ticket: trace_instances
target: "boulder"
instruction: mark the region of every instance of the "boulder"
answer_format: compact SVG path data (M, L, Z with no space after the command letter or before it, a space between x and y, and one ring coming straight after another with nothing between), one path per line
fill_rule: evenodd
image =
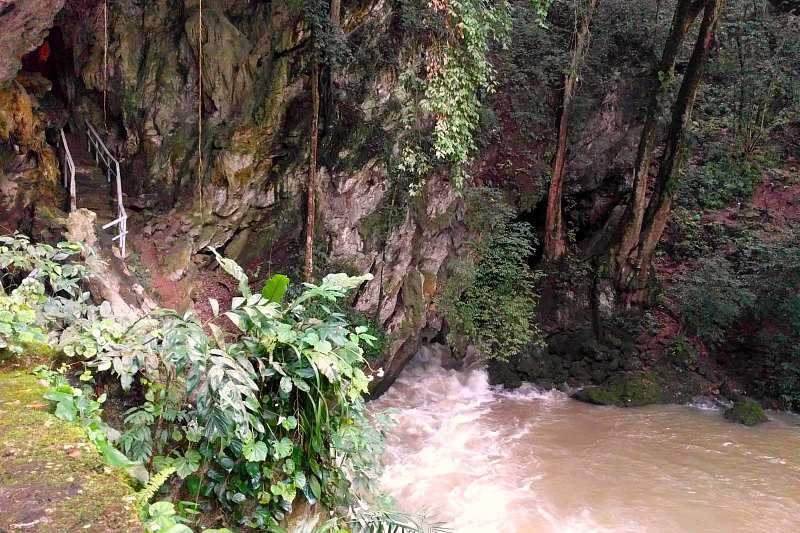
M737 401L728 409L724 413L725 418L732 422L741 424L752 427L767 421L768 419L761 405L757 401L746 398Z
M620 376L613 379L606 385L585 387L571 396L577 400L597 405L611 405L621 407L636 407L665 402L664 392L652 373L639 373L630 375Z

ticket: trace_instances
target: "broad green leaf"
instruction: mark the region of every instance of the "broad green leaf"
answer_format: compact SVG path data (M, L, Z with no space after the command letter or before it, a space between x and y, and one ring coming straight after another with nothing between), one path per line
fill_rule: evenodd
M201 457L200 453L195 450L190 449L182 456L177 457L174 463L176 470L176 474L182 479L184 479L191 474L198 470Z
M282 393L288 395L291 391L293 387L292 379L287 376L283 376L280 381L280 389Z
M162 516L172 516L176 514L173 503L172 502L164 501L160 501L150 505L148 510L150 517L154 518Z
M298 424L296 417L292 416L282 419L279 423L287 430L292 430L296 428Z
M254 462L262 462L267 459L268 451L268 447L263 441L248 441L243 447L243 454L246 460Z
M315 499L319 499L321 495L322 490L319 481L316 476L313 475L308 478L307 483Z
M276 274L268 280L262 289L261 293L264 298L275 303L281 303L288 288L290 282L289 278L281 274Z
M108 464L112 466L126 468L136 466L136 463L131 460L121 452L112 446L107 440L104 439L96 442L94 442L103 457Z
M244 321L241 316L236 313L232 312L227 312L223 314L240 330L244 332L245 328L244 325Z
M218 262L225 272L226 272L237 280L239 290L242 296L247 297L251 296L251 292L247 276L243 269L234 261L220 255L213 246L209 248L215 256Z
M273 457L277 460L283 459L291 455L294 447L292 441L286 437L284 437L279 441L275 442L273 449Z
M225 350L227 345L224 338L224 334L221 329L217 325L212 323L208 323L209 328L215 341L217 345L220 349Z

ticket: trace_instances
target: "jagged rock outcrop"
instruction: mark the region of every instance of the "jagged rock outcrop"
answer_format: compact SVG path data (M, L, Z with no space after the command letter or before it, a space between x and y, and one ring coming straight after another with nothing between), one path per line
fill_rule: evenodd
M21 65L21 57L41 45L49 30L53 25L54 18L64 5L65 0L0 0L0 88L14 79Z
M96 214L92 211L81 208L68 214L65 224L65 236L67 240L84 244L91 248L82 258L92 274L88 279L89 290L96 301L108 301L115 316L122 320L131 322L145 313L158 307L138 284L132 281L124 271L122 264L114 257L102 254L102 250L111 250L110 243L103 243L103 246L98 246L98 238L95 231L96 225Z
M60 172L55 150L48 144L45 136L46 118L39 108L39 101L37 97L29 93L21 83L14 81L4 89L0 89L0 218L5 228L18 228L31 233L47 232L49 222L56 216L61 199L61 193L59 189Z

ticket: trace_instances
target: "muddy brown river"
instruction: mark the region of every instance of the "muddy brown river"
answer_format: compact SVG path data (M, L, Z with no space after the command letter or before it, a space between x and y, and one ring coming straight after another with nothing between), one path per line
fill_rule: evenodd
M434 361L414 361L392 388L373 405L373 409L394 408L397 425L389 436L382 487L396 498L399 507L411 511L423 509L455 533L614 532L800 532L800 418L770 411L771 421L754 429L726 422L719 410L694 406L656 406L634 409L590 406L570 399L563 393L525 388L511 392L489 387L485 371L460 372L444 370Z

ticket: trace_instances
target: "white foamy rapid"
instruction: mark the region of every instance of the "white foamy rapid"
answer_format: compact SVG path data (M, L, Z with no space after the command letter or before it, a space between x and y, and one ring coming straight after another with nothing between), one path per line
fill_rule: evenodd
M442 369L437 360L419 355L384 396L372 404L372 410L394 409L396 425L388 440L381 485L407 511L424 510L457 533L627 531L800 531L800 433L797 418L783 416L755 430L727 423L717 411L668 406L624 410L589 406L573 401L559 391L542 391L528 385L513 392L490 388L485 370L459 371Z

